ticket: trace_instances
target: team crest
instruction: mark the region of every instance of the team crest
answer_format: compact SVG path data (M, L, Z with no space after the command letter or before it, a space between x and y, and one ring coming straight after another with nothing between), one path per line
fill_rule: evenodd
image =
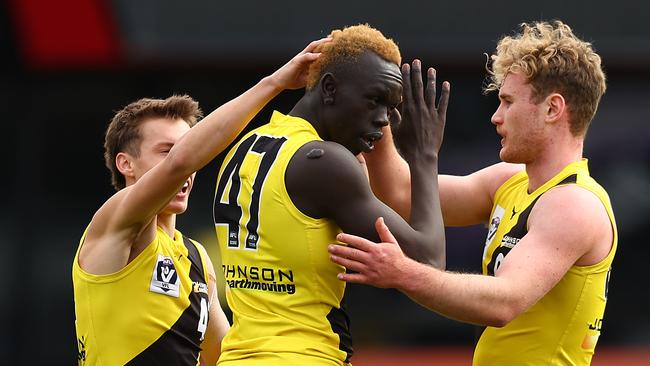
M501 206L497 205L493 213L488 230L486 241L486 245L489 245L494 237L499 226L502 220L503 214L505 210Z
M484 260L487 253L488 248L494 238L499 226L501 222L505 211L503 207L497 205L494 210L491 218L489 226L484 249L483 258Z
M486 241L491 241L495 234L501 221L501 217L495 217L491 220L487 236Z
M155 266L153 272L150 285L150 291L174 297L179 297L180 293L179 288L179 277L174 265L173 260L169 257L158 254L158 258Z

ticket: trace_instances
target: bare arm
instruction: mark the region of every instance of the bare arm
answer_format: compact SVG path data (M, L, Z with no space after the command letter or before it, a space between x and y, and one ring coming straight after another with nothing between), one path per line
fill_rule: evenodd
M119 270L127 264L131 247L136 241L147 243L154 238L156 229L152 222L156 215L171 200L191 174L205 165L226 147L261 108L282 90L288 88L297 88L305 86L307 67L320 54L311 52L328 39L323 39L312 43L304 50L272 75L263 79L245 93L216 109L184 135L173 147L164 159L140 178L135 184L123 189L110 198L95 214L92 220L79 258L82 268L93 273L109 273Z
M439 175L441 202L444 220L447 226L466 226L487 223L490 217L496 191L505 181L517 173L524 170L524 164L499 163L487 167L466 176Z
M371 187L374 194L383 202L393 209L401 216L408 221L410 217L411 205L411 191L410 170L408 164L399 154L393 142L393 137L390 125L381 129L384 135L382 139L376 142L372 153L363 153L362 156L365 161L365 166ZM392 119L400 118L393 113ZM441 203L444 210L444 202L441 196ZM439 183L442 183L439 178Z
M391 225L405 252L414 259L428 263L444 269L445 259L444 230L441 224L435 226L435 215L440 216L440 212L434 210L434 206L431 202L434 192L428 192L421 198L427 211L415 213L425 218L416 220L411 225L372 194L367 179L354 156L342 146L332 142L315 141L307 144L297 151L288 166L286 175L287 189L292 200L303 213L316 218L326 217L334 220L344 231L375 240L379 240L373 226L376 218L382 216ZM427 169L421 169L421 175L429 175L420 180L428 179L427 189L434 191L430 182L434 175ZM307 157L307 153L313 149L324 150L323 156L314 160Z
M444 222L446 226L465 226L486 223L489 218L496 190L509 178L518 172L524 170L524 165L516 164L500 163L488 167L466 176L439 175L438 179L439 183L440 199ZM409 166L399 154L393 142L391 129L387 127L383 128L384 138L377 142L372 153L364 154L365 161L372 190L376 196L406 219L409 220L411 205L411 187Z
M384 244L377 245L360 238L342 234L339 239L352 247L330 246L333 261L359 273L340 274L339 278L347 281L374 285L380 287L395 287L422 305L452 319L489 326L503 326L529 308L553 288L574 264L585 265L597 263L605 257L611 248L613 233L609 220L603 206L593 194L577 186L567 186L553 189L545 194L538 202L532 211L529 220L529 232L506 256L494 277L443 272L410 260L401 253L395 239L381 221L376 225ZM414 277L419 281L410 281Z
M215 272L212 262L203 248L202 248L207 264L209 276L208 282L209 304L209 318L204 340L201 345L201 366L209 365L215 366L220 355L221 347L221 343L230 326L220 304L217 292Z
M436 108L436 85L435 70L428 68L426 89L423 84L420 61L416 60L410 65L406 64L402 66L404 122L400 130L405 146L404 151L412 173L411 193L418 198L412 208L410 226L397 214L376 198L369 188L367 179L360 168L358 160L346 149L336 143L314 142L307 144L295 154L288 167L286 177L288 191L297 206L313 217L330 217L344 230L377 239L372 225L377 217L384 216L394 227L402 245L407 254L418 260L444 268L445 258L444 228L440 211L437 178L437 156L442 141L449 93L449 84L444 82L439 104ZM307 159L307 152L314 148L322 149L325 153L321 158Z

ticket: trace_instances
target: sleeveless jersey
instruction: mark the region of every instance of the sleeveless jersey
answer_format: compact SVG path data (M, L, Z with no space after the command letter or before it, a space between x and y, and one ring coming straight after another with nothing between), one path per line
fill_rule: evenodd
M72 272L74 292L79 365L93 366L132 365L198 365L200 347L208 322L207 268L205 264L205 250L197 243L190 240L176 230L173 240L159 227L155 239L133 261L117 272L105 275L95 275L85 272L78 264L79 248L74 260ZM85 233L79 247L83 244Z
M342 304L345 284L335 276L345 269L330 262L327 247L341 230L332 220L310 218L297 209L289 197L285 184L285 173L290 160L299 148L309 141L320 140L312 125L303 119L284 115L275 111L269 123L248 133L229 151L221 167L217 184L214 205L214 218L226 282L226 297L233 314L233 324L223 341L219 365L344 365L352 353L349 331L349 321Z
M576 184L597 196L605 207L613 229L613 243L609 254L598 263L587 266L572 266L555 287L529 309L502 328L486 327L479 339L474 356L474 365L589 365L601 330L606 301L610 269L616 251L618 236L610 200L605 190L589 175L587 160L583 160L568 165L559 173L533 192L528 195L528 177L525 172L518 173L505 182L496 192L483 258L483 274L492 276L508 253L527 232L527 221L532 208L541 195L554 187L570 184Z

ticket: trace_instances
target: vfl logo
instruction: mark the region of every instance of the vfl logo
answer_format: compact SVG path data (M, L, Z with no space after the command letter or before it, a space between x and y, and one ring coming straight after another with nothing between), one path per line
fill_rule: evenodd
M174 297L179 297L180 293L179 288L179 278L172 259L168 257L158 254L158 258L155 266L154 267L150 285L150 291Z
M491 243L494 238L499 226L501 222L505 211L504 208L499 205L496 205L491 218L489 227L484 248L483 256L483 260L485 260L487 255L488 249Z
M497 230L500 223L500 217L493 217L491 221L488 232L487 237L487 241L491 241L493 238Z

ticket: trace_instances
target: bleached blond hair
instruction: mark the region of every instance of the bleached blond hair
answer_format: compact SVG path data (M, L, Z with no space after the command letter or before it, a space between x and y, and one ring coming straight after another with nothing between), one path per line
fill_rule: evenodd
M323 53L310 67L307 82L307 90L312 89L319 81L323 74L329 70L333 66L348 62L352 62L359 56L368 51L373 52L383 59L399 66L401 62L401 57L399 49L396 43L391 39L387 38L378 30L366 24L361 24L353 26L346 27L341 30L337 29L332 31L329 36L333 41L324 44L315 51Z

